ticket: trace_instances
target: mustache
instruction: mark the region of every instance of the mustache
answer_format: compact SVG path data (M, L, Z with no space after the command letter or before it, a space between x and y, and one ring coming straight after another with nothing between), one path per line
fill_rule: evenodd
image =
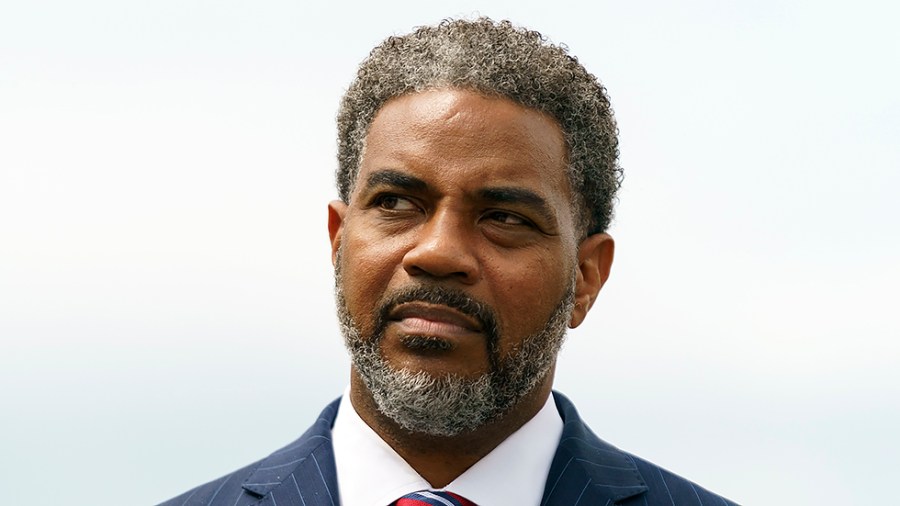
M421 302L450 307L478 321L487 339L487 343L490 351L496 351L498 331L497 319L493 310L486 304L472 297L461 290L440 286L427 286L419 285L401 289L389 295L381 304L379 309L376 335L381 335L388 324L389 314L397 307L403 304L413 302Z

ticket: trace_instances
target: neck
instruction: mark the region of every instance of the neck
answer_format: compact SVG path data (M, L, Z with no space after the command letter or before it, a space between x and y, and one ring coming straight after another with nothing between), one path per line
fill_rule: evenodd
M537 414L546 402L551 392L553 369L548 373L546 378L506 413L477 429L453 436L437 436L407 431L380 412L370 392L354 369L351 374L351 384L350 401L362 420L368 425L421 476L437 489L444 487L489 453L508 437Z

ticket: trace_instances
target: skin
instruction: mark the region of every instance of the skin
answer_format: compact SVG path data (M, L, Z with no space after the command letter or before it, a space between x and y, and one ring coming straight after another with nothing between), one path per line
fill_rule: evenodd
M500 355L505 357L544 326L575 274L575 307L568 326L574 328L582 322L609 274L614 249L612 237L601 233L582 238L572 208L572 192L565 172L566 150L561 129L551 117L508 100L455 89L439 89L394 98L383 106L370 126L355 188L348 203L336 201L329 203L329 229L334 263L340 247L347 308L364 335L372 335L378 308L386 295L410 286L442 286L461 290L490 307L498 318ZM444 487L535 415L550 395L554 371L504 416L472 432L448 438L406 432L380 413L356 370L351 370L351 402L362 418L418 472L435 487ZM391 312L380 350L392 368L475 377L486 372L490 366L486 342L479 323L451 308L413 302ZM439 349L409 346L403 335L430 336L450 345Z

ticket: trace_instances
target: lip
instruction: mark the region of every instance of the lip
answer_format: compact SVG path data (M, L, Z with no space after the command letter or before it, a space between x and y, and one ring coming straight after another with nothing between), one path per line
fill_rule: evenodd
M389 320L400 324L406 333L435 336L448 336L477 333L482 332L482 326L476 319L448 306L419 302L409 302L397 306L388 316Z

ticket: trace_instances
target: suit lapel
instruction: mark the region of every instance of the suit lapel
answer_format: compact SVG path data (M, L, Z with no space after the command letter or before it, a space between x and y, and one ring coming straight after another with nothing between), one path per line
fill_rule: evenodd
M243 489L259 499L258 505L276 504L280 506L290 505L317 506L335 506L339 504L335 464L331 436L331 430L340 400L336 400L326 407L315 424L297 440L267 457L242 485Z
M554 392L554 399L564 422L564 428L559 446L552 462L541 506L610 505L617 501L646 492L648 488L630 456L601 440L584 424L571 402L561 394Z

